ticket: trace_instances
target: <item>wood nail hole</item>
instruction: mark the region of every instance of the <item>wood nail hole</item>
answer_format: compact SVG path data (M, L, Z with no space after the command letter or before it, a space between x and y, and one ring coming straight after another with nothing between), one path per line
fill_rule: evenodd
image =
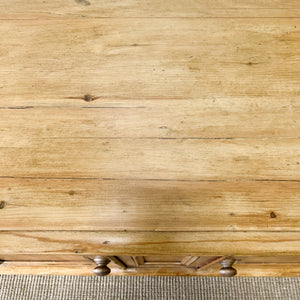
M270 214L270 218L276 218L278 216L275 214L276 213L272 211Z

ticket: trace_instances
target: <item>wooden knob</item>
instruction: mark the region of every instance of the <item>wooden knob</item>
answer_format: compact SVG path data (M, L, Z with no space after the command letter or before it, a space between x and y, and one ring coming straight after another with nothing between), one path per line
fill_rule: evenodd
M103 256L98 256L94 258L94 260L97 265L97 266L94 270L94 274L98 276L104 276L108 275L111 271L111 269L107 267L107 265L110 261L111 260L107 257Z
M220 275L223 277L232 277L236 275L237 274L237 270L232 267L235 261L236 260L231 258L227 258L223 260L219 263L223 266L222 267L220 270Z

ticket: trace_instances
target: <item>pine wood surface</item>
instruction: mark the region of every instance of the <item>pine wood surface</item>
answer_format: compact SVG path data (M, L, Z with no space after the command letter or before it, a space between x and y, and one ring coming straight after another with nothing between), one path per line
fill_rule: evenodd
M94 230L133 231L230 231L242 230L253 231L299 231L299 207L298 202L300 191L299 182L285 181L238 181L171 181L149 180L108 180L64 179L23 179L9 178L0 180L0 191L2 195L1 230Z
M133 256L148 255L155 256L159 255L174 256L224 256L228 255L249 256L299 256L300 233L295 231L285 232L276 231L270 232L252 232L244 231L232 232L224 231L204 232L205 231L185 232L123 231L53 231L49 230L45 231L0 231L0 254L7 255L14 253L16 255L30 254L34 255L39 254L45 254L52 255L64 254L69 255L74 253L81 256L96 255L104 255L108 256L115 255Z
M200 1L196 0L162 1L121 1L84 0L50 1L0 0L0 215L0 259L6 259L5 272L42 272L56 274L72 274L72 263L80 262L75 274L85 274L93 263L83 258L88 255L171 255L175 256L190 255L240 255L246 262L237 266L240 275L299 275L298 262L282 262L280 256L299 256L300 139L300 30L300 4L295 0ZM145 274L202 274L181 267L172 273L167 269L153 268ZM246 263L253 256L269 257ZM216 274L207 267L203 274ZM289 266L282 271L282 264ZM270 257L279 258L270 262Z

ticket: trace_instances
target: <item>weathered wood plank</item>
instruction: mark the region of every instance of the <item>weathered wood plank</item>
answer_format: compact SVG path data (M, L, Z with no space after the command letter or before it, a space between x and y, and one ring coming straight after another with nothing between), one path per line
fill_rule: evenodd
M82 256L93 255L103 255L112 256L126 255L135 256L158 255L184 255L199 256L204 255L223 256L227 255L254 256L279 256L300 255L300 232L111 232L105 231L101 232L69 231L0 231L0 256L13 253L18 254L72 254L77 253Z
M285 139L220 140L184 139L92 139L42 139L29 140L20 148L3 143L0 148L1 177L82 178L143 179L182 180L299 180L300 170L300 138Z
M52 180L0 179L0 198L2 205L0 230L102 230L121 231L125 230L148 231L175 231L220 230L228 231L241 230L280 231L300 230L299 221L300 208L299 203L300 187L299 182L204 182L148 181Z
M0 21L0 67L0 107L41 106L68 106L78 103L88 106L101 106L104 100L140 100L140 107L144 99L191 99L216 101L216 106L222 101L235 100L240 102L255 98L270 102L278 99L291 101L298 106L300 89L299 84L300 68L299 51L300 19L263 19L259 21L251 19L154 19L129 18L131 19L93 19L88 22L84 19L76 20L22 20ZM89 103L83 100L88 93L97 99Z
M128 138L137 138L141 137L154 138L237 138L296 137L300 136L300 101L281 99L270 101L262 101L262 99L250 98L244 101L237 99L231 99L213 100L209 99L197 100L160 100L154 101L148 100L142 101L113 101L103 104L101 108L86 109L80 108L52 108L4 109L0 110L0 145L20 145L37 138L113 138L117 137Z
M136 0L132 1L121 1L85 0L67 0L63 2L57 0L53 0L49 2L43 1L9 0L9 2L2 0L0 3L1 18L17 18L58 17L97 17L99 18L108 17L182 17L186 18L193 17L291 17L300 16L299 2L296 0L281 0L277 1L269 0L249 0L245 1L233 0L216 0L212 1L208 0L203 1L197 0L177 0L176 2L169 0L165 1L155 0L140 1Z

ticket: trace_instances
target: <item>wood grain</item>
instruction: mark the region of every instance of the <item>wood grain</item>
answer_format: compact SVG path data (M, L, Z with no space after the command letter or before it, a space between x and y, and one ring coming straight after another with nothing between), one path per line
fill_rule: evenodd
M239 264L251 264L253 265L261 263L262 264L271 264L269 265L276 264L299 264L300 262L300 257L298 256L283 256L263 257L254 257L250 256L252 257L237 257L237 259L236 263Z
M10 20L0 21L0 62L1 66L0 107L71 105L78 102L82 105L84 96L89 94L97 98L88 105L100 106L103 100L140 100L140 107L145 99L199 99L208 99L220 102L235 98L240 102L254 97L266 99L270 102L276 99L291 99L299 107L299 77L300 73L299 48L299 18L262 19L258 22L252 19L154 19L141 19L137 18L119 19L93 19L88 22L84 19L66 20Z
M0 259L11 260L0 265L0 273L91 274L95 264L86 258L98 255L134 257L135 266L142 263L136 258L144 256L149 259L143 271L132 269L128 271L114 269L113 274L217 275L220 265L214 264L198 272L179 266L152 267L153 255L187 257L209 256L253 256L237 262L238 275L267 275L282 276L299 275L298 258L289 259L300 254L299 210L300 182L300 87L300 8L298 0L245 0L213 0L146 1L128 0L122 1L82 0L50 1L0 0L0 216Z
M53 139L44 138L29 141L21 147L16 147L2 144L0 148L1 177L85 178L142 179L181 180L299 180L300 170L300 139L296 138L267 140L263 139L239 140L214 140L184 139L178 140L174 139L113 139L109 140L97 139Z
M53 262L57 261L64 262L72 262L75 264L77 264L81 262L90 262L92 261L88 257L82 256L75 254L68 255L64 254L34 254L36 255L28 254L16 254L12 252L13 253L7 254L2 254L0 258L0 261L9 262L29 262L27 261L36 262ZM0 267L1 269L1 265L0 263Z
M82 256L95 255L120 256L118 255L141 256L161 255L178 256L225 256L229 255L244 256L300 256L300 232L294 232L221 232L133 232L91 231L87 232L83 231L0 231L0 256L13 253L18 254L72 254L76 253Z
M227 231L242 230L271 231L278 230L282 231L299 230L299 209L298 201L300 193L299 182L195 182L161 181L84 180L10 179L1 179L0 184L0 200L2 204L0 230L98 230L173 231L222 230Z
M207 0L203 1L195 0L177 0L176 2L169 0L164 1L156 0L149 0L141 2L137 0L131 1L126 0L121 2L117 1L83 0L67 0L63 2L56 0L50 2L18 0L11 0L9 3L3 0L0 3L1 18L25 18L33 19L40 18L64 18L68 17L101 18L111 18L138 17L142 18L153 17L163 17L167 18L174 17L190 18L197 17L229 17L233 18L238 17L300 17L300 12L298 0L280 0L276 1L268 0L249 0L245 1L231 0L217 0L211 1Z
M87 262L69 261L71 262L65 261L11 261L9 262L5 262L0 265L0 270L1 274L5 274L12 275L16 274L33 275L76 275L80 276L89 275L93 275L93 270L95 266L92 262L86 261ZM118 269L115 270L118 271Z
M300 136L300 102L288 99L275 99L271 101L261 98L250 98L244 101L229 98L216 100L211 99L161 100L152 101L147 99L142 102L137 100L116 101L118 100L101 101L101 107L90 107L79 101L68 107L41 107L37 108L15 107L0 108L0 145L8 145L12 146L25 145L36 139L45 138L57 139L110 138L168 138L172 139L181 138L218 139L251 138L278 138L283 137L288 138Z

